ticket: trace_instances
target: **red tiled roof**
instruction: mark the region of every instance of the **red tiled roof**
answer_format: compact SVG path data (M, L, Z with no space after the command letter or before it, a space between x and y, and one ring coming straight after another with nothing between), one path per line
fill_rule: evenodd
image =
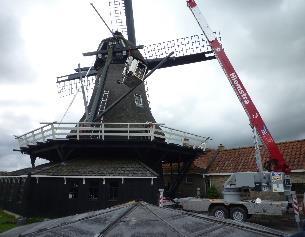
M254 147L245 147L241 148L225 149L219 151L218 155L216 150L210 150L205 153L197 158L193 163L189 171L189 172L194 173L202 173L207 167L210 162L214 159L209 168L208 173L227 173L238 172L253 171L257 171L255 160L255 152ZM279 148L283 154L286 161L292 170L305 169L305 139L303 140L291 141L278 143ZM262 164L269 159L269 155L266 149L262 148L261 150L262 160ZM170 168L169 164L165 164L167 165L163 165L163 171L166 173L170 173ZM176 172L177 168L177 165L173 164L173 172ZM216 153L217 157L215 159Z
M171 173L171 169L172 169L173 174L174 173L177 173L178 169L178 165L177 163L173 163L171 168L170 165L171 164L167 163L162 165L163 171L163 172L167 174ZM193 163L190 168L188 172L191 173L202 173L202 169L198 167L195 166L194 163Z
M207 168L210 163L211 163L213 159L217 158L219 154L216 154L219 152L216 150L208 150L207 153L204 154L199 156L193 163L194 165L195 166L203 170Z
M221 150L214 162L212 164L209 170L209 173L229 173L234 172L255 171L257 170L255 160L255 152L254 147L246 147L242 148L227 149ZM280 150L283 154L284 158L292 170L305 169L305 140L300 140L296 141L291 141L279 143L278 144ZM262 163L263 163L269 159L269 155L267 149L261 149ZM194 162L198 163L203 164L210 158L208 153L202 156Z
M196 159L194 161L191 166L189 170L189 173L202 173L203 171L208 165L211 159L213 159L217 153L217 150L208 150L207 149L206 154L200 156ZM166 173L170 173L171 171L170 164L164 164L162 165L163 169L163 172ZM178 168L178 164L174 163L172 165L172 170L174 173L177 172Z

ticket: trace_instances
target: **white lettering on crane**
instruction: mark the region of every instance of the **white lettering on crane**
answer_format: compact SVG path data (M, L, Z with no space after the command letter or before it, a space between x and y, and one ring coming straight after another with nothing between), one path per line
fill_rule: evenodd
M264 136L268 134L268 130L266 126L264 126L264 127L261 131L261 132Z
M235 87L242 99L244 103L245 104L249 104L250 101L249 101L247 93L243 90L241 84L240 84L237 76L236 73L232 73L229 75Z

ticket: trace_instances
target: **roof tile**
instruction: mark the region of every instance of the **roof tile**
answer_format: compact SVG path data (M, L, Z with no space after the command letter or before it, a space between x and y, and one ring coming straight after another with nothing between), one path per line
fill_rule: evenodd
M257 171L255 160L255 152L254 147L242 147L244 148L223 149L218 155L216 159L211 166L209 172L211 173L215 172L219 173L226 172L234 172L253 171ZM305 169L305 139L303 140L291 141L278 143L279 149L283 154L286 161L292 170L301 169ZM261 151L262 159L263 163L269 159L269 155L267 150L261 147L262 153ZM208 160L211 154L207 153L207 154L201 156L196 162L202 164Z
M49 163L38 166L34 168L28 168L7 173L8 176L15 175L17 176L22 175L26 175L30 173L33 175L61 176L114 176L137 177L155 177L159 175L143 163L137 160L131 159L91 159L79 158L60 163Z
M191 167L189 172L196 172L201 173L205 171L208 166L210 162L212 162L209 168L208 173L227 173L238 172L253 171L257 171L255 159L255 151L254 147L240 147L242 148L223 149L219 151L217 150L209 150L204 154L200 155L193 163ZM279 148L283 155L285 160L292 170L305 169L305 140L300 140L290 141L278 143ZM269 159L269 154L266 149L261 147L262 163L263 163ZM170 173L170 165L168 164L163 165L163 169L165 173ZM173 164L173 173L177 169L177 165Z

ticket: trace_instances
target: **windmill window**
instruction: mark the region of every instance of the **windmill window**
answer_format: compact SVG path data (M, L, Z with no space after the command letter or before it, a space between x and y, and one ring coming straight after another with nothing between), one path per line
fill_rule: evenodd
M89 182L89 198L90 200L94 200L98 199L99 185L99 184L97 180L92 180L90 181Z
M76 181L74 180L70 182L70 187L68 197L70 199L74 199L78 198L79 186L79 181Z
M143 107L143 100L141 95L140 94L136 94L134 95L135 99L135 102L136 106L141 107Z

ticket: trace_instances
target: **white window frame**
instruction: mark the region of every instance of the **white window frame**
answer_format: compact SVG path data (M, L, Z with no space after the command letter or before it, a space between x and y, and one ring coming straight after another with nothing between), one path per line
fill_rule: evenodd
M141 107L145 106L143 104L143 99L141 95L142 94L136 94L138 93L134 94L135 102L136 106Z

